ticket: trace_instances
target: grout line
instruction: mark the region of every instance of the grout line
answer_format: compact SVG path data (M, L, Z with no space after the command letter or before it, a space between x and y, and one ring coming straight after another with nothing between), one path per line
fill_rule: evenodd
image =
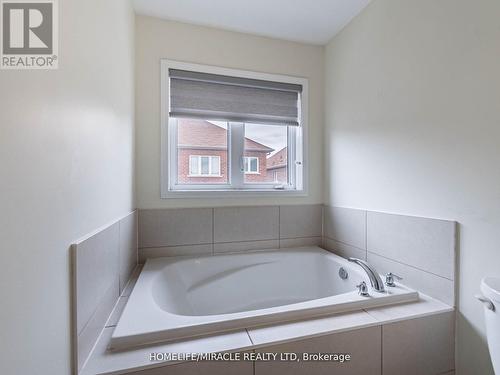
M135 208L134 210L125 215L121 216L113 221L107 223L88 233L82 236L76 240L71 243L73 245L79 245L83 242L108 229L119 222L135 212Z
M384 359L384 349L383 340L384 326L383 324L380 326L381 330L381 374L384 374L383 368L384 369L383 363Z
M237 241L221 242L203 243L191 244L169 245L150 246L142 247L137 248L139 253L141 249L142 250L149 249L174 248L192 246L212 245L219 244L228 244L235 243L233 244L244 243L254 242L275 241L279 241L279 238L272 238L270 239L246 240ZM323 239L320 235L313 235L309 236L292 237L282 238L282 240L308 239L317 238Z
M134 245L135 247L135 265L137 266L139 263L139 215L137 210L134 215L134 224L135 222L134 228L134 232L136 236Z
M205 243L207 242L203 243L192 243L188 244L170 245L165 245L153 246L149 246L139 247L138 250L147 249L164 248L179 247L194 246L207 245L211 245L214 243L212 242Z
M325 218L324 219L325 214L324 205L321 205L321 234L322 240L325 236L324 222Z
M212 213L212 248L212 254L213 256L215 252L214 248L216 247L214 246L215 240L215 208L213 208L211 209Z
M281 248L281 206L278 206L278 248Z
M365 251L366 253L366 249L363 249L358 247L342 241L335 239L332 238L327 236L324 236L325 239L330 239L328 240L334 241L339 243L353 248L360 251Z
M431 275L453 282L454 280L444 276L439 275L434 273L420 268L403 262L390 258L387 257L374 252L368 251L367 252L367 256L368 254L369 253L378 256L384 259L388 260L401 264L419 271L424 272Z
M245 328L245 330L252 345L252 346L255 345L247 328Z
M270 238L272 239L268 239L250 240L235 241L221 242L215 242L214 245L217 244L234 244L245 243L260 242L273 241L277 241L280 239L276 238Z
M282 238L279 240L293 240L310 239L322 239L322 237L320 236L305 236L303 237L292 237Z
M118 273L118 277L119 295L121 295L122 289L122 279L121 270L122 248L121 240L122 228L122 218L118 223ZM123 284L123 290L125 286Z
M365 249L364 248L365 254L365 261L367 261L368 255L368 211L364 211L365 213Z

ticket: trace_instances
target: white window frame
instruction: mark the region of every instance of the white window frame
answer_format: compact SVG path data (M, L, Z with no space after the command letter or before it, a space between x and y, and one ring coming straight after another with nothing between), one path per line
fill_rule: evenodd
M244 159L244 165L245 165L245 160L248 160L248 163L246 163L249 167L248 170L245 168L244 169L244 173L248 175L256 175L260 174L260 166L259 157L253 156L245 156ZM256 171L252 171L250 167L251 165L250 159L255 159L257 162L257 169Z
M252 196L268 196L272 197L283 196L308 196L308 164L306 156L308 155L308 80L304 78L224 68L162 59L161 64L161 169L161 198L214 198ZM302 85L302 91L299 102L299 126L288 126L288 161L295 164L289 166L288 180L293 182L294 188L290 189L286 186L278 186L273 183L244 183L243 163L244 141L244 123L228 123L228 138L241 140L238 142L228 142L228 183L200 184L188 184L180 185L169 176L177 176L177 152L169 152L176 149L177 132L176 119L170 118L168 113L170 96L169 91L169 69L189 70L206 73L235 76L244 78L257 79Z
M220 156L216 155L204 155L190 154L189 157L189 164L188 162L189 172L187 176L187 177L191 177L195 178L200 177L212 177L216 178L218 177L222 177L221 170L221 160ZM201 171L201 159L204 158L208 158L209 160L209 174L202 174ZM200 173L198 174L191 174L191 158L198 158L198 169ZM217 174L212 174L212 159L218 159L219 169L219 173Z

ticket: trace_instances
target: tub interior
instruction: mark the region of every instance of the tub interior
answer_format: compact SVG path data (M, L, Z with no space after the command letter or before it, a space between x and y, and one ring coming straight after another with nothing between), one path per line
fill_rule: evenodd
M259 258L232 257L213 257L197 259L188 259L166 266L158 273L153 282L152 291L154 300L161 309L172 314L190 316L218 315L263 309L330 297L355 290L355 281L361 281L363 276L350 269L351 277L343 281L338 275L339 264L317 254L304 254L298 253L293 257L283 257L277 254L264 261L252 260Z

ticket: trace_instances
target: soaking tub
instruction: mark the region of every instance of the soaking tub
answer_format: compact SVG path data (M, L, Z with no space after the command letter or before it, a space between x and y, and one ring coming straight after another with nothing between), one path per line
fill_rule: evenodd
M318 247L299 248L224 255L192 257L169 257L148 259L132 292L111 338L110 349L117 350L135 346L270 324L372 307L418 300L418 293L399 284L380 293L369 287L369 297L359 296L356 286L362 281L370 285L367 275L359 266ZM347 278L341 278L339 272L342 267L347 273Z

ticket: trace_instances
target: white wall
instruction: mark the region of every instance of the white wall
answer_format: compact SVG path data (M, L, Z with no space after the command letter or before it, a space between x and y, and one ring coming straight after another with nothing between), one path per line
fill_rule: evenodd
M375 0L326 47L326 130L325 134L326 200L334 205L455 220L460 223L458 346L457 358L458 374L493 374L487 351L482 306L472 297L478 290L481 277L488 275L500 276L500 52L500 2L493 0Z
M322 47L284 41L174 22L143 16L136 16L136 95L137 151L137 199L139 208L223 206L230 205L254 205L298 203L318 203L322 201L323 187L322 168L323 94L324 48ZM262 72L305 77L309 79L309 161L311 165L309 183L309 196L304 198L192 199L160 199L160 58Z
M0 230L0 365L0 373L9 375L42 374L63 375L71 372L70 309L70 243L83 235L131 211L134 206L133 187L134 109L133 50L134 16L129 2L121 0L60 0L60 69L53 71L0 71Z

